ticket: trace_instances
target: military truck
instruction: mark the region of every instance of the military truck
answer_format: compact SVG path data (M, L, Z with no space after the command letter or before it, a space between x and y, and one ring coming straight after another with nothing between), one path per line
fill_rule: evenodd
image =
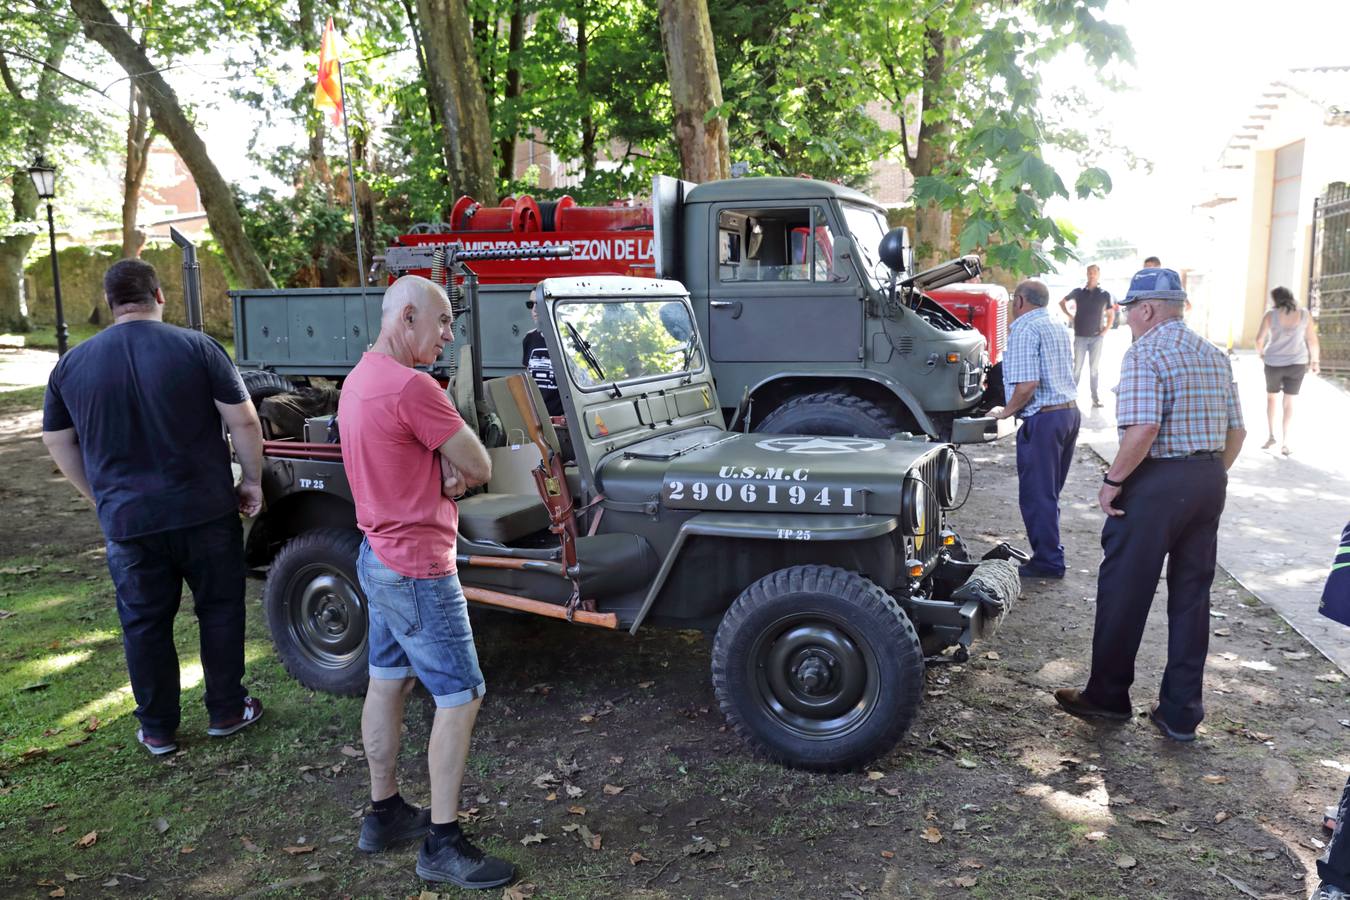
M985 403L985 375L1006 331L1006 314L993 293L983 299L993 315L977 318L956 316L927 292L978 276L979 260L971 255L915 275L906 230L892 233L893 254L883 261L881 248L887 233L884 209L865 194L837 184L801 178L741 178L695 185L658 175L650 207L578 207L569 198L540 204L525 196L484 208L464 196L453 207L450 223L431 223L397 239L380 259L389 275L429 274L434 249L454 245L470 250L566 247L573 251L568 257L488 261L476 266L482 304L480 359L485 374L499 377L522 369L522 339L533 327L526 303L535 284L547 277L618 274L679 280L687 286L726 415L744 396L751 431L880 437L906 431L965 443L997 436L954 421L978 412ZM234 291L239 365L293 376L340 375L360 358L378 310L379 288L351 291ZM443 368L455 365L448 349Z
M975 562L945 516L965 499L959 454L949 445L917 440L774 435L728 430L688 292L675 281L603 276L544 280L534 290L540 326L556 368L567 428L556 427L533 380L524 372L484 380L462 363L450 389L467 422L476 424L493 458L494 473L485 490L459 500L458 574L471 603L561 620L559 641L576 625L629 631L660 625L702 629L713 635L712 678L718 703L737 734L773 760L814 770L850 769L889 751L913 722L921 701L926 656L955 646L958 658L1007 613L1019 589L1014 561L1026 556L1004 544ZM268 440L263 485L267 505L246 538L251 563L268 567L263 602L277 652L290 674L312 689L358 694L366 685L366 603L354 569L360 536L342 463L340 424L316 417L306 440ZM468 319L475 311L473 290L464 299Z

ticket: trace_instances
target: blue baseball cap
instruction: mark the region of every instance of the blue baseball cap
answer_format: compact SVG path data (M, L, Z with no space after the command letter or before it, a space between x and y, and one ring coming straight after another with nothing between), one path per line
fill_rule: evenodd
M1176 271L1168 268L1144 268L1135 273L1125 296L1120 302L1126 304L1147 300L1184 301L1187 297L1186 291L1182 288L1181 279Z

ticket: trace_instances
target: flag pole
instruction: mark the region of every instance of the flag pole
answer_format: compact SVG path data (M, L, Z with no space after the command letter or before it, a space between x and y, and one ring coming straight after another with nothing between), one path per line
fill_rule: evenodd
M346 147L356 252L358 268L358 282L364 295L367 282L357 200L357 189L354 171L354 162L349 131L349 113L346 105L342 63L339 58L336 62L343 122L344 136Z

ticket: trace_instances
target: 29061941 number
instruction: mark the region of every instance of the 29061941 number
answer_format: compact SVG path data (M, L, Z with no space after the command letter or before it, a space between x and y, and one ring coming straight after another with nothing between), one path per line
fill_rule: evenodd
M808 487L798 484L784 486L775 484L714 482L671 480L664 485L663 500L671 504L697 504L784 507L851 510L855 508L856 489L851 487Z

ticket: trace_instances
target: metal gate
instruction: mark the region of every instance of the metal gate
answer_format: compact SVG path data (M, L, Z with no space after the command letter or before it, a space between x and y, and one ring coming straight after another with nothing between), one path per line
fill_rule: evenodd
M1350 377L1350 185L1339 182L1329 185L1325 193L1314 201L1313 260L1309 284L1309 306L1317 320L1321 347L1321 366L1324 373Z

